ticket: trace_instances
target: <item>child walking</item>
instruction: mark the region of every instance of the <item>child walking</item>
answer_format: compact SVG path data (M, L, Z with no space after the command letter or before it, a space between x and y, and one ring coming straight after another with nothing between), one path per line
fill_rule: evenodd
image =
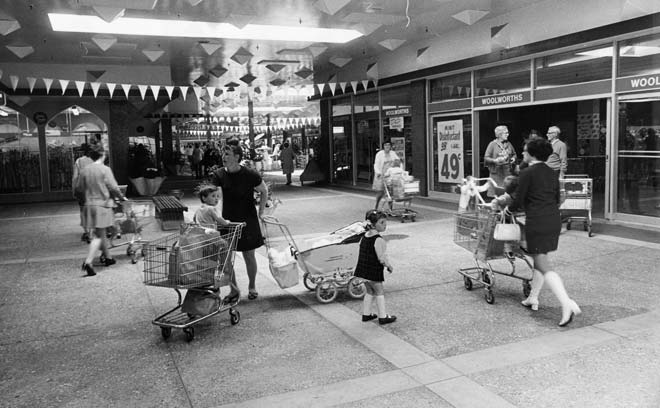
M228 226L231 222L222 217L222 194L220 189L216 185L204 183L198 186L198 192L202 206L194 213L193 221L202 226L208 228L216 229L223 226ZM232 264L228 263L225 267L224 272L218 286L230 285L230 293L223 299L223 303L228 304L236 303L240 297L240 293L236 282ZM220 209L217 208L220 203Z
M366 213L367 227L367 231L360 242L358 261L355 269L354 276L365 279L366 292L363 302L363 308L362 321L365 322L378 318L378 322L382 325L391 323L396 320L396 316L388 315L386 311L383 284L385 267L392 274L393 268L387 257L386 250L386 241L379 235L386 230L386 214L381 211L375 210L371 210ZM377 314L372 314L372 304L375 299Z

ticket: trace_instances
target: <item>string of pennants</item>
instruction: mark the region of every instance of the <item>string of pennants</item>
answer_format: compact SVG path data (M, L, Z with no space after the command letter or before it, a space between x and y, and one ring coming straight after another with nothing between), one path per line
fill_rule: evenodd
M208 124L202 123L197 125L192 129L178 128L177 132L182 135L205 136L209 134L213 136L220 136L227 132L240 133L245 133L249 132L249 126L245 125L230 125ZM270 125L254 125L253 127L256 132L266 132L269 130L281 129L285 130L290 129L295 129L304 126L319 126L321 122L321 117L302 117L298 118L275 118Z

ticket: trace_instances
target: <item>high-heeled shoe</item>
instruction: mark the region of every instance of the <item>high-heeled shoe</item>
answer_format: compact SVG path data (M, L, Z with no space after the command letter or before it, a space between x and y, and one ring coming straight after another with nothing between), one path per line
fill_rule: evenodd
M101 255L99 259L99 260L105 267L113 265L117 262L116 261L114 258L108 258L103 255Z
M530 309L534 311L538 311L539 304L538 297L537 299L533 299L530 297L527 298L520 302L523 306L530 307Z
M577 304L577 303L570 299L570 303L567 311L562 306L562 319L557 326L561 327L565 327L572 322L574 316L581 314L581 310Z
M89 264L85 262L86 263L83 263L81 268L84 273L85 271L87 275L90 276L95 276L96 274L92 266L92 265Z

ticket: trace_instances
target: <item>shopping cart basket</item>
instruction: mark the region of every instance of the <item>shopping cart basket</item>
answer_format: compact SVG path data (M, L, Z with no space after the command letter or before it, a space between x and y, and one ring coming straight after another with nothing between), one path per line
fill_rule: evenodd
M240 312L234 309L239 301L228 304L223 303L219 294L220 287L230 283L222 275L234 273L233 263L236 245L245 223L230 223L229 227L219 227L217 231L207 229L208 237L200 235L194 240L187 240L190 244L182 243L182 233L171 234L143 245L144 257L144 283L149 286L172 288L176 291L178 298L176 307L155 318L152 323L161 327L161 333L164 339L169 338L173 328L182 329L189 342L194 338L194 325L228 309L231 324L235 326L240 320ZM199 292L200 295L212 301L212 306L208 312L200 315L195 315L185 312L182 308L182 289ZM202 226L189 225L188 227L204 230Z
M500 213L491 210L488 206L481 204L475 210L455 214L454 243L464 248L474 254L475 267L461 268L457 271L464 277L464 285L467 290L472 290L474 281L485 288L485 299L490 304L494 303L493 289L495 282L495 274L500 274L522 280L523 292L525 296L529 295L531 288L530 282L533 275L533 266L520 250L518 242L510 242L506 247L504 242L493 240L494 228L499 221ZM510 273L493 268L490 261L501 259L507 260L510 266ZM516 268L516 260L521 260L526 263L530 271L528 275L518 275Z
M564 179L560 179L560 187L564 200L559 207L562 214L562 219L564 214L570 214L566 220L566 228L570 231L572 222L580 220L583 221L583 229L588 232L589 237L593 237L592 228L592 214L591 216L592 204L593 179L584 177L580 175L571 176L567 174ZM584 214L582 216L576 215L580 212Z
M117 207L114 208L115 217L113 225L107 229L107 236L110 249L126 245L126 255L129 256L133 264L137 263L138 254L144 255L143 246L147 241L142 238L142 234L144 227L153 221L155 214L154 203L150 200L131 200L117 202Z
M411 209L412 198L419 195L419 180L414 180L407 181L401 176L397 176L383 182L386 200L383 200L381 204L381 210L389 216L400 218L402 223L408 220L414 222L418 213Z

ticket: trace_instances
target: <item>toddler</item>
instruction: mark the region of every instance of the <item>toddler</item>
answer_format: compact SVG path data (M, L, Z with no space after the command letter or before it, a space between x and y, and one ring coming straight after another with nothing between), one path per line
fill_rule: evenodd
M365 322L378 318L378 322L382 325L391 323L396 320L396 316L386 314L383 284L385 267L392 274L393 268L388 259L386 252L386 241L379 235L386 230L386 214L381 211L375 210L369 210L366 215L367 224L366 227L367 231L361 240L359 246L359 250L358 261L355 269L354 276L365 279L364 283L367 291L364 298L363 307L362 321ZM377 314L372 314L372 301L376 300Z

